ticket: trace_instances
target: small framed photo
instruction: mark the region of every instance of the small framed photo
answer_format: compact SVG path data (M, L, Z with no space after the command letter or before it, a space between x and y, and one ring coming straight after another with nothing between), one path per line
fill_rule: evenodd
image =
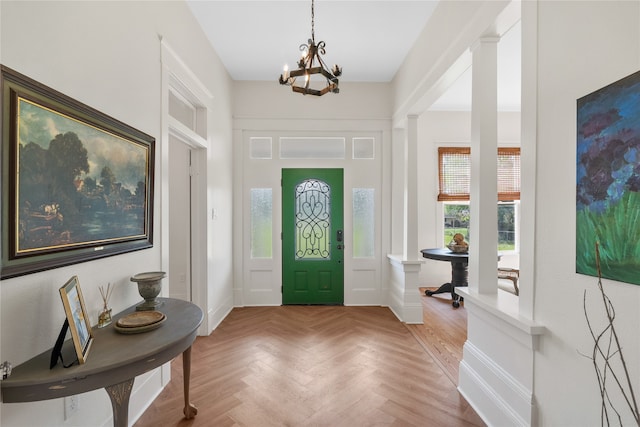
M77 276L73 276L65 285L59 289L72 337L72 340L79 363L82 364L86 361L89 350L93 341L93 337L82 294Z

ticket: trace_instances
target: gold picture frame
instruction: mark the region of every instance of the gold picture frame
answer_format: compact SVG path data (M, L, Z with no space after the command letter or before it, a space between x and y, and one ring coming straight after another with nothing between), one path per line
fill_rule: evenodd
M0 280L153 247L153 229L155 138L0 64L0 130L2 137L0 145L0 202L2 217L0 228L1 247Z
M59 289L71 335L75 351L79 364L85 363L93 340L93 336L90 323L87 314L78 278L77 276L73 276Z

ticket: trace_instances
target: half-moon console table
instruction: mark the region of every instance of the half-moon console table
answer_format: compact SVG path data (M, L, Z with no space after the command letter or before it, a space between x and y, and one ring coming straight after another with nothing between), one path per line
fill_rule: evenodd
M130 395L135 377L151 370L171 360L181 353L183 354L183 373L185 406L183 411L186 418L193 418L197 413L197 408L189 401L189 387L191 364L191 346L197 336L197 330L203 319L203 313L199 307L189 302L167 298L159 298L163 303L157 310L166 315L166 321L157 329L137 334L120 334L112 327L120 317L135 312L135 305L114 316L112 324L104 328L93 327L94 340L85 364L64 368L60 362L53 369L49 369L51 349L13 368L11 376L1 382L2 403L30 402L59 398L105 387L112 403L114 427L126 427L128 423L128 409ZM63 345L63 356L66 363L75 359L70 339Z

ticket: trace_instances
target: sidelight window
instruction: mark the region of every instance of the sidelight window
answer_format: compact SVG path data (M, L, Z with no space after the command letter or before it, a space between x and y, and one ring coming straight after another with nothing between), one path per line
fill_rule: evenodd
M251 188L251 205L250 209L251 221L250 245L251 249L251 258L272 258L272 188Z
M355 188L352 190L353 208L353 256L356 258L373 258L375 253L375 190L371 188Z

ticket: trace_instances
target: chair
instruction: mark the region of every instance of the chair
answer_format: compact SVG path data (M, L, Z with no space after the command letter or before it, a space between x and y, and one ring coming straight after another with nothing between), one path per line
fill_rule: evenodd
M510 280L513 285L515 295L518 296L519 294L518 279L519 281L519 269L511 268L504 268L500 267L502 268L498 268L498 279L503 279Z

